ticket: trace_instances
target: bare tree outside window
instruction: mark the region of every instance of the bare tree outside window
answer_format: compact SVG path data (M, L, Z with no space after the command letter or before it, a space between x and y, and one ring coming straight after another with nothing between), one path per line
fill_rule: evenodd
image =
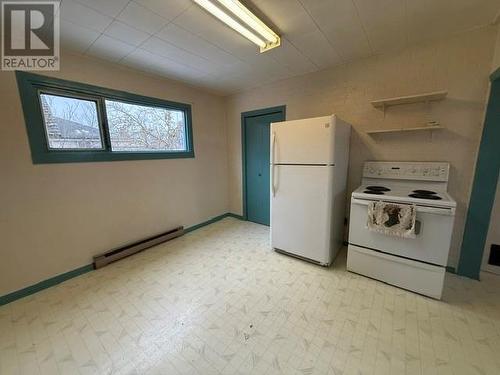
M158 107L147 106L132 104L111 100L105 100L107 120L109 128L112 151L134 151L138 152L145 151L187 151L186 136L185 116L183 111Z
M166 159L194 158L195 154L193 141L192 116L192 104L170 101L127 92L23 72L16 71L16 75L31 151L33 164Z
M96 101L77 98L72 98L50 94L42 93L40 99L49 149L102 149L103 147L99 125Z

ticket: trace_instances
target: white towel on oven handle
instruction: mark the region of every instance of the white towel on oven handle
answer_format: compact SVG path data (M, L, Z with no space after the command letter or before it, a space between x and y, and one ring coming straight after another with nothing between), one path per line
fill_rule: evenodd
M412 239L416 238L415 228L416 224L416 207L413 203L412 205L391 203L380 201L375 202L370 202L368 206L368 211L367 226L369 230L386 235Z

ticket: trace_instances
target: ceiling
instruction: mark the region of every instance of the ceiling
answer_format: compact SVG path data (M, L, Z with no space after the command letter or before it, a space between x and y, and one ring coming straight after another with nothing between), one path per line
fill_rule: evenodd
M443 36L492 23L500 7L499 0L253 0L250 5L263 14L282 37L282 46L262 54L258 53L258 47L227 27L190 0L61 0L61 42L63 47L88 55L95 56L145 71L208 88L220 94L229 94L281 79L319 70L327 67L412 44L424 40Z

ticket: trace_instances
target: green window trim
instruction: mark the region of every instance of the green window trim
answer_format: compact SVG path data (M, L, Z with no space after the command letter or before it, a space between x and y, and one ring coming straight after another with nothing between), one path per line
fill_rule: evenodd
M184 158L194 158L191 105L154 98L117 90L24 72L16 71L16 76L31 152L33 164L84 162L161 159ZM185 124L186 150L180 151L111 151L109 133L104 103L104 99L118 100L126 103L149 106L153 106L185 112ZM98 98L100 103L97 107L102 126L101 130L105 149L83 150L65 150L61 151L49 149L39 97L40 92L65 93L69 95Z

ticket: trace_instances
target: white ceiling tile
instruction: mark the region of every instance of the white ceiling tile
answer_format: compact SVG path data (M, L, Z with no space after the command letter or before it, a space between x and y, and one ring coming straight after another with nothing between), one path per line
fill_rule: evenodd
M115 21L105 30L104 34L112 37L123 42L136 46L138 46L151 36L147 33L134 28L120 21Z
M121 60L121 63L128 66L138 69L148 71L152 69L155 65L155 60L158 60L160 57L142 49L138 48Z
M319 1L315 0L300 0L303 5L307 10L326 37L339 53L343 60L351 60L369 55L372 53L369 43L358 16L356 8L352 0Z
M209 76L200 78L202 85L222 92L226 94L235 93L240 91L249 89L260 86L268 82L264 79L260 79L245 77L240 76L236 77L229 77L221 76L217 77Z
M137 29L150 34L153 34L157 32L168 22L165 18L161 17L147 8L132 1L127 5L127 6L117 18L119 20Z
M176 79L187 79L191 80L201 77L205 75L186 66L160 56L158 56L142 49L137 49L125 58L122 62L126 65L145 70L168 77Z
M500 8L500 2L497 0L442 0L438 1L432 0L407 1L407 14L408 36L409 42L413 43L423 40L442 36L483 25L490 24L494 19Z
M61 41L61 45L65 48L78 52L85 52L100 35L99 32L76 25L62 19L60 25Z
M212 68L210 72L211 74L216 75L233 76L238 76L248 74L251 69L250 65L241 61L237 62L229 65L225 64L224 65L220 64L215 64Z
M443 36L491 23L500 8L500 0L252 0L252 6L269 21L282 37L282 46L262 54L254 44L216 19L190 0L62 0L61 42L64 47L115 61L137 69L226 92L236 92L281 79L309 72L361 57L390 50L427 39Z
M373 49L376 52L404 47L407 42L406 4L406 0L354 0L358 10L362 22L367 32L368 38Z
M273 49L265 53L266 57L271 57L280 64L280 66L287 69L294 74L302 74L313 71L317 70L317 68L313 63L285 38L281 38L281 47Z
M127 4L130 0L77 0L78 2L106 15L113 17L117 16L120 12Z
M172 23L166 26L166 27L156 34L156 36L168 42L186 49L192 52L207 58L207 59L220 64L227 65L238 64L236 63L242 62L237 58L222 49L202 38Z
M194 5L193 0L134 0L140 4L168 20L172 20L188 8Z
M308 33L317 29L312 19L308 15L304 8L298 0L255 0L254 3L255 7L267 17L278 28L281 33L286 36L304 33Z
M106 59L115 62L120 60L132 52L135 48L134 46L127 44L105 35L101 35L92 45L88 50L87 54Z
M102 33L106 27L113 21L113 19L75 1L76 0L65 0L61 4L60 10L62 19L71 23L85 27Z
M318 68L334 65L342 61L340 55L326 37L321 32L305 8L299 0L256 0L255 5L261 12L265 14L274 25L278 28L277 32L281 32L290 42Z
M336 65L342 63L342 59L336 50L332 46L322 33L317 29L314 31L287 37L294 46L298 49L314 63L316 67L321 68Z
M285 69L277 63L275 62L271 64L247 64L244 66L240 66L232 72L228 71L217 74L215 76L225 82L230 81L252 83L260 84L262 82L271 82L295 75L287 69Z
M174 45L164 41L156 37L151 37L140 47L143 49L156 55L164 57L197 70L204 73L210 73L210 67L211 63L207 60L201 57L192 54Z

